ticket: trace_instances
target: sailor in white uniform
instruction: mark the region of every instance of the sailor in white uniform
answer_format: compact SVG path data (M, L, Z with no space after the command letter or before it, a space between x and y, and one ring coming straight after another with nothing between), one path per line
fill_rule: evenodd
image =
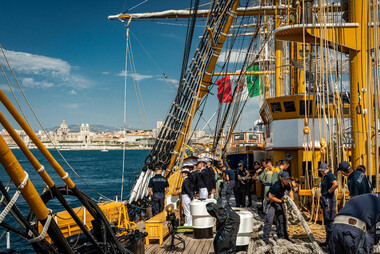
M192 226L192 217L190 211L190 203L193 198L193 187L191 182L188 176L189 176L190 172L189 169L185 168L182 171L182 176L184 179L182 186L181 196L183 208L184 209L185 221L184 226Z

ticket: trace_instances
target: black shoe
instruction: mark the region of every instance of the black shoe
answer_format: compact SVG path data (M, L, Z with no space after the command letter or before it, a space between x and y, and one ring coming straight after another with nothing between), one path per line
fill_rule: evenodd
M328 242L325 242L318 244L323 247L326 246L330 245L329 244Z

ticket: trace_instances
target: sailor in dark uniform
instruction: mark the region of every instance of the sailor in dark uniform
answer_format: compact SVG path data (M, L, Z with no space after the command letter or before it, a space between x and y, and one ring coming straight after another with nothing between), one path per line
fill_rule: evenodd
M335 218L333 223L331 236L329 241L330 251L331 254L359 253L373 253L373 249L375 240L376 227L376 223L380 222L380 194L364 194L362 195L351 198L339 212Z
M169 184L166 178L161 175L162 174L162 170L161 166L157 165L155 168L155 176L151 178L148 185L149 191L149 196L151 197L152 203L152 210L153 216L154 216L161 212L164 208L165 194L166 194L168 190Z
M212 160L210 159L206 159L207 162L206 169L208 176L208 182L206 183L207 185L208 195L210 198L214 198L214 195L216 191L216 187L215 172L212 166Z
M238 195L237 194L238 199L236 201L236 206L239 207L245 207L245 204L247 192L247 182L249 175L248 169L244 168L244 162L242 161L240 161L238 165L239 168L237 173L238 177L238 185L237 189Z
M194 164L189 162L185 164L184 163L184 167L185 165L189 166L190 170L189 179L191 182L193 186L194 198L198 195L199 191L198 183L199 175L199 171L197 170L197 166Z
M364 194L371 193L370 185L366 177L363 172L359 171L353 170L350 165L347 161L342 161L344 162L339 163L339 167L337 170L342 172L343 175L348 177L348 183L349 195L352 197Z
M336 203L335 190L338 186L336 178L329 169L329 165L325 163L321 163L318 170L322 175L323 179L321 183L321 206L323 211L323 215L325 227L326 235L326 242L320 245L328 245L331 233L331 229L335 214Z
M206 169L206 163L205 159L198 159L197 165L198 171L198 179L199 197L201 199L207 199L208 197L207 183L209 182L209 175Z
M285 171L280 173L280 180L276 181L270 188L268 192L268 199L266 202L266 211L264 223L263 234L263 240L267 245L269 242L269 238L274 217L275 215L279 223L279 237L289 240L289 236L287 230L287 224L285 215L284 210L282 204L287 201L283 199L285 191L288 191L290 198L294 199L289 173Z
M181 198L185 217L185 221L184 226L192 226L192 217L190 211L190 203L193 198L193 186L188 176L189 176L190 172L188 168L183 168L182 172L182 176L184 179L182 185Z
M364 165L359 165L356 169L356 171L360 171L364 173L365 175L366 169ZM370 179L367 178L368 182L370 186L370 192L373 193L374 193L373 189L373 185Z

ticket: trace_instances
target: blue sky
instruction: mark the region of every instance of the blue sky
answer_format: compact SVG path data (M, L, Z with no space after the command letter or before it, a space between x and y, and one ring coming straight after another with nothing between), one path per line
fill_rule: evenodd
M0 43L5 50L18 79L38 116L45 127L58 126L64 118L68 124L78 124L83 123L123 126L123 108L124 78L121 74L124 69L125 62L126 30L121 22L108 20L107 17L121 12L138 4L143 1L116 1L76 1L72 0L62 1L9 1L3 1L0 11ZM148 126L142 122L131 77L127 79L127 125L139 128L155 128L156 121L163 120L177 91L168 82L164 81L162 72L155 65L136 41L134 35L158 64L164 73L175 82L179 79L186 33L186 21L178 22L170 20L142 21L135 20L131 23L130 30L133 34L131 40L139 86L149 122ZM170 9L182 9L190 7L188 1L158 1L150 0L130 12L160 11ZM249 129L258 116L257 101L250 102L239 129ZM215 111L217 106L216 87L214 93L209 100L209 103L203 117L207 120ZM4 77L0 74L0 87L14 101ZM21 96L20 90L16 88L16 93L30 120L32 116ZM196 27L194 44L198 44L197 38L203 31L203 27ZM13 87L17 86L7 67L6 70L7 75ZM30 121L34 129L40 129L35 120ZM1 54L0 60L5 68L4 58ZM3 105L0 109L4 113ZM204 125L201 120L200 127Z

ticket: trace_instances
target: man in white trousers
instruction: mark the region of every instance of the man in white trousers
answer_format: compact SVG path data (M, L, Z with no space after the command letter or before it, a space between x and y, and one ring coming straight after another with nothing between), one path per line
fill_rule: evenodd
M185 168L182 171L182 176L184 179L182 186L181 196L184 213L185 217L185 221L184 226L192 226L192 217L190 211L190 203L193 197L193 187L191 182L188 176L189 176L190 172L189 169Z

